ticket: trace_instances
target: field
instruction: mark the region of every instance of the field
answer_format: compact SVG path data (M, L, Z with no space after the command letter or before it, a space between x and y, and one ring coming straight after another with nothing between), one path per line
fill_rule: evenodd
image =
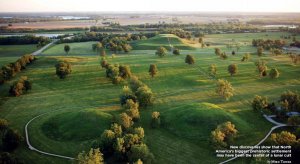
M0 45L0 66L1 66L5 64L9 64L7 63L13 62L19 58L17 57L19 57L25 54L29 54L37 50L36 45Z
M232 121L239 131L235 144L240 145L253 145L260 141L268 131L272 125L263 118L260 113L252 112L251 101L255 95L267 96L271 102L277 102L280 94L287 90L300 90L299 65L293 65L287 55L272 56L267 53L261 59L267 61L268 68L277 68L281 73L279 79L260 78L253 63L260 58L255 54L256 49L251 46L252 38L266 38L279 39L281 35L285 35L288 33L265 33L251 34L218 34L205 36L204 40L211 43L211 47L200 48L198 44L177 38L173 35L167 35L171 40L171 44L182 49L182 55L175 56L170 53L163 58L154 55L157 47L161 45L169 46L165 34L150 39L132 43L134 48L129 54L117 54L115 58L107 57L108 62L129 65L134 75L150 87L155 95L155 102L153 106L141 110L141 121L136 125L145 128L145 141L156 158L155 163L208 163L216 163L225 160L214 157L214 149L210 146L209 139L210 133L217 125L226 121ZM62 155L74 157L83 150L88 150L94 140L99 138L104 129L108 128L114 115L123 112L119 104L119 96L126 81L119 85L113 85L109 79L105 78L105 70L100 67L100 60L98 55L92 51L92 42L70 43L71 50L68 55L63 52L63 43L50 48L41 54L36 62L21 73L11 81L0 87L1 98L0 103L0 116L10 121L12 127L24 133L24 125L32 118L42 113L50 112L31 123L29 129L30 138L32 145L41 150ZM230 81L235 90L233 97L228 102L217 96L215 92L215 80L206 74L210 64L217 64L217 79L225 79ZM70 161L54 157L45 156L29 150L24 143L15 153L28 163L73 163ZM33 83L33 88L29 93L16 98L8 96L8 87L20 76L27 76ZM235 56L229 55L228 60L223 60L214 54L214 48L218 47L230 54L232 49L227 49L225 44L233 40L242 44L241 48ZM63 80L56 77L54 65L60 60L66 60L72 63L72 74ZM149 128L152 111L159 111L163 117L164 126L158 129ZM233 63L238 64L238 74L231 77L227 70L227 66ZM151 78L148 73L149 64L156 64L159 71L157 76ZM195 65L188 65L184 63L186 54L192 54L196 59ZM241 62L242 55L247 52L252 53L250 61ZM10 57L6 60L14 58Z

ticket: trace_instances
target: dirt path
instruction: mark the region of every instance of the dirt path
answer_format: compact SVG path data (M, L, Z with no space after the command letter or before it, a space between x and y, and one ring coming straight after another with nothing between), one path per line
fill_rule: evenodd
M254 147L261 145L269 136L274 130L282 127L289 126L289 125L284 124L277 122L270 117L264 114L263 116L270 122L276 125L277 126L273 126L263 139L257 144ZM218 163L220 164L224 164L234 160L235 159L239 158L238 157L238 156L231 158L225 161ZM254 149L252 148L250 149L248 150L250 151ZM245 152L244 154L246 154Z

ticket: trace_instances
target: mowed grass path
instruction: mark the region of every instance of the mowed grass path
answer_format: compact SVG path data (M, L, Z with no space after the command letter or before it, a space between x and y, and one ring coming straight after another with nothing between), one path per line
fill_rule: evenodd
M253 62L257 60L258 56L253 56L249 62L240 62L242 55L229 56L228 60L222 60L214 54L214 50L198 49L194 51L182 51L183 55L177 56L169 55L164 58L160 58L154 55L155 51L151 50L135 50L127 55L119 55L114 59L108 58L108 63L116 63L129 65L133 73L149 86L155 94L155 105L146 109L141 109L141 121L135 125L144 127L146 135L145 141L156 158L156 163L215 163L224 160L215 158L214 151L209 144L210 131L214 129L216 125L227 120L235 123L239 132L236 144L255 145L265 134L271 126L260 114L252 111L250 104L255 94L268 96L270 101L277 101L280 94L287 90L299 90L300 79L299 74L300 65L292 65L287 56L265 56L261 58L267 61L269 68L276 67L281 73L280 79L261 78L259 77ZM27 94L16 98L8 97L7 92L12 81L0 87L1 93L4 97L1 101L0 116L8 119L13 127L23 132L24 126L32 117L45 112L54 111L32 123L29 129L32 144L40 149L51 152L75 157L81 150L88 150L93 140L99 138L103 130L108 127L112 116L122 112L118 104L122 87L127 84L113 85L105 76L105 70L100 68L99 59L96 55L79 54L75 56L55 56L51 53L59 46L63 51L62 45L58 45L47 50L32 66L17 76L27 75L33 82L33 89ZM216 64L218 71L217 77L229 80L235 89L235 95L227 102L215 94L215 81L210 79L204 74L210 64ZM29 163L66 163L66 160L41 155L29 150L25 144L18 149L16 154ZM73 72L68 78L61 80L56 77L54 66L57 60L67 60L73 64ZM153 111L160 111L165 125L159 129L150 129L150 118ZM231 78L227 71L227 66L232 63L238 64L239 73ZM156 64L159 71L157 77L151 78L148 73L149 64ZM193 54L196 59L196 65L188 65L184 63L185 54ZM91 50L91 43L75 43L81 46ZM87 135L76 134L83 132ZM208 53L196 53L206 51Z

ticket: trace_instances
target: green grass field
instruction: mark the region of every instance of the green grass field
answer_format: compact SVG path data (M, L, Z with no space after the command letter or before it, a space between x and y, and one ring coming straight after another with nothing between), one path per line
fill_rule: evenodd
M165 37L151 38L158 41L151 45L151 39L134 43L143 47L126 54L120 54L114 59L108 56L108 62L129 65L133 73L141 80L150 87L155 95L155 102L153 106L146 109L141 109L141 120L137 125L141 125L145 130L145 141L156 158L154 163L216 163L224 160L215 157L214 150L209 143L210 132L220 123L227 121L232 121L239 131L235 144L248 145L253 145L260 141L272 126L258 113L253 112L251 108L251 101L256 94L266 96L272 101L277 102L280 94L287 90L300 90L299 65L292 65L288 56L283 55L275 56L266 55L260 58L266 60L269 68L277 68L281 73L279 79L262 78L258 76L254 62L259 58L254 54L249 62L241 62L242 52L234 56L230 55L227 60L222 60L214 54L213 46L225 46L216 44L204 49L199 48L182 50L180 57L169 54L163 58L154 55L156 45L167 44ZM125 83L118 85L113 85L109 79L105 78L105 70L100 67L100 59L91 49L93 42L68 44L72 47L68 56L63 51L63 44L55 46L45 51L35 63L11 81L0 87L1 95L0 116L10 121L12 127L17 129L24 134L24 126L31 118L42 113L51 112L33 121L29 128L30 137L32 145L45 151L74 157L83 150L88 150L94 140L100 137L103 130L109 127L113 116L122 112L119 103L119 96ZM229 80L235 89L235 95L227 102L215 94L215 80L211 79L205 74L210 64L217 64L217 78ZM29 163L71 163L73 162L53 157L49 157L30 151L24 143L15 154ZM16 98L8 96L8 86L20 76L27 76L33 83L33 88L29 93ZM66 60L72 63L73 73L63 81L55 75L54 65L60 60ZM227 43L221 38L231 38L249 43L253 40L245 37L252 34L221 34L219 35L207 35L203 40L208 40L212 43L220 42ZM165 126L158 129L150 128L150 119L152 111L160 111ZM159 71L157 77L151 78L148 73L149 64L156 64ZM238 64L238 74L231 77L227 71L227 66L233 63ZM195 65L188 65L184 63L185 54L193 54L196 59ZM240 49L245 49L255 53L255 48L246 44ZM271 33L268 37L279 38L282 33Z
M36 45L32 44L33 45L0 45L0 66L7 64L11 62L15 62L19 57L25 54L28 54L33 52L37 50Z

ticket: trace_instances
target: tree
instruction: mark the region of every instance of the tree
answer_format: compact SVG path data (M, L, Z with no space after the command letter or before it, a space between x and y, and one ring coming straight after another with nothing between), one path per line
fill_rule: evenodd
M247 61L250 59L251 55L248 53L246 53L241 60L242 62Z
M288 125L290 125L295 126L300 125L300 117L298 116L292 116L288 118Z
M228 66L228 71L230 74L232 76L238 72L238 68L236 64L232 64Z
M252 102L252 106L253 110L258 111L263 109L267 107L268 105L268 101L266 97L264 97L256 95L253 100Z
M67 78L65 77L70 74L72 72L71 65L70 63L66 62L59 62L59 63L55 65L56 69L56 75L61 79Z
M151 122L151 126L152 128L156 128L160 127L161 121L160 117L160 113L156 111L154 112L152 112L151 119L152 117Z
M215 146L215 147L222 148L220 147L225 147L235 138L238 131L235 127L235 125L229 121L227 121L217 126L217 128L215 130L211 132L211 137L212 141Z
M234 55L236 54L234 50L233 50L231 54Z
M16 156L7 152L1 152L0 155L0 163L3 164L21 164L24 162L20 161L17 157L14 157Z
M118 121L120 125L126 129L130 128L133 124L132 118L125 113L121 113L119 116Z
M66 54L68 54L70 50L71 49L69 45L65 45L64 48L64 52L65 50Z
M105 57L106 56L106 52L104 48L101 50L100 56Z
M151 90L148 86L142 86L141 88L140 86L136 92L136 94L139 104L141 105L139 106L146 107L150 105L152 105L153 101L154 101L153 94Z
M210 75L213 76L215 76L217 73L217 69L215 64L211 64L208 70Z
M217 82L217 84L216 93L220 96L226 99L227 100L231 97L233 96L233 92L234 90L232 86L227 80L219 79Z
M288 145L292 146L293 145L297 142L296 137L295 135L291 133L286 131L282 131L281 133L273 133L271 136L271 142L272 140L275 144L280 145Z
M217 149L223 148L227 146L227 143L225 141L225 137L226 135L222 132L219 130L217 129L211 132L211 141L214 147Z
M201 37L200 36L198 41L201 45L203 42L203 38Z
M23 138L18 131L15 131L11 129L8 129L5 133L2 139L3 150L6 151L10 152L15 150L20 144L23 139Z
M259 60L255 62L255 64L257 67L257 69L260 75L260 78L262 76L266 76L267 74L267 69L268 69L266 65L266 62L261 60Z
M195 58L191 55L187 55L185 59L185 63L186 63L191 65L195 63Z
M173 54L176 55L180 55L180 50L177 48L176 48L173 50Z
M263 47L258 47L257 50L257 54L258 56L262 56L263 55L263 51L264 51Z
M142 144L138 145L133 145L130 150L128 156L130 162L134 162L140 159L146 163L151 163L153 161L154 157L152 153L150 152L147 146L148 145Z
M132 49L132 47L128 44L123 44L122 47L123 51L126 53L130 52Z
M138 107L139 109L139 104L135 102L131 99L127 99L126 103L123 107L126 111L127 115L130 116L133 120L134 121L138 121L140 117L139 111Z
M81 164L104 164L103 155L100 151L98 147L98 149L95 149L91 148L89 152L90 153L85 153L84 151L81 153L79 153L78 158L78 163Z
M282 102L287 101L288 106L288 110L291 111L296 111L300 112L300 97L299 93L291 91L288 91L281 94L280 99L279 101Z
M157 74L158 70L156 65L154 64L150 64L149 71L148 71L152 78Z
M224 60L228 58L227 54L224 52L220 54L220 58Z
M272 79L277 78L278 78L280 73L279 72L276 68L272 68L269 73L269 75Z
M116 137L115 131L114 133L112 130L103 130L105 131L101 134L100 145L101 151L106 155L111 155L113 152L113 148L112 146Z
M220 48L215 48L215 53L218 57L219 56L221 55L221 51Z
M107 69L109 65L110 64L106 61L108 60L102 59L100 63L102 68L106 68Z
M159 56L159 57L163 57L167 55L167 49L161 46L161 47L158 48L155 54Z
M130 78L132 74L131 71L130 67L126 65L127 66L120 65L119 68L119 76L123 78L124 79Z

